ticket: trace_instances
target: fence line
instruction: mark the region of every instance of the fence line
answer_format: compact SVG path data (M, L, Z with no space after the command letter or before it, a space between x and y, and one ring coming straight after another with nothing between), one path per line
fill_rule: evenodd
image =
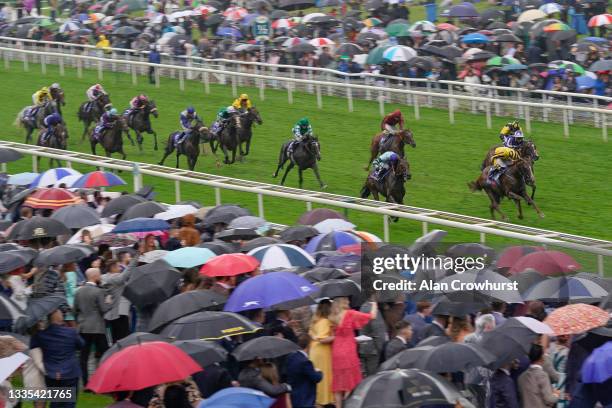
M316 93L318 109L323 107L322 96L326 88L328 94L333 94L333 90L337 90L347 100L348 110L352 112L354 107L353 99L378 100L380 114L385 115L385 104L389 102L402 101L413 106L415 119L420 119L420 106L432 106L429 102L434 99L445 99L444 104L449 112L449 123L454 123L454 113L458 105L463 102L472 106L472 111L479 109L485 110L486 126L491 129L493 110L497 113L504 109L514 109L517 115L525 120L527 133L531 133L531 121L535 119L535 111L540 110L543 118L547 120L551 112L562 113L563 133L568 138L573 118L590 113L601 126L603 140L608 141L607 122L612 110L575 104L563 105L525 100L494 99L487 97L462 94L451 92L447 94L410 88L391 88L353 83L347 80L343 82L322 81L289 77L273 76L260 73L239 72L210 68L163 64L157 64L141 61L134 61L46 51L37 51L0 47L5 63L5 68L9 68L11 59L22 61L24 70L29 70L30 58L40 62L42 73L46 73L46 65L54 62L59 65L60 75L65 75L65 66L70 63L77 69L77 77L81 77L84 68L97 68L99 78L102 79L106 69L131 73L133 83L138 84L138 71L143 74L152 68L156 86L160 87L160 76L178 77L180 90L184 90L186 79L193 78L201 79L204 84L205 92L210 92L211 79L215 78L221 84L231 84L233 96L237 96L237 90L243 80L252 81L259 89L260 98L265 99L265 87L281 88L287 91L288 104L293 104L293 94L301 85L307 92Z
M12 148L24 154L32 156L33 170L37 172L39 158L50 158L67 161L69 167L73 163L83 164L103 169L112 169L132 172L135 191L142 187L142 174L174 181L176 202L181 200L181 182L213 187L215 194L215 205L222 204L221 191L226 190L238 191L257 195L258 215L263 218L274 218L265 216L265 197L273 197L305 202L307 211L311 209L313 203L355 210L382 216L384 236L386 242L390 241L390 217L397 217L421 223L423 233L428 233L430 224L454 228L478 233L482 243L486 242L487 234L565 248L585 252L596 256L598 273L603 276L604 270L604 257L612 257L612 242L603 240L568 234L447 212L333 194L299 189L208 174L144 163L102 157L84 153L46 148L13 142L0 141L0 147Z

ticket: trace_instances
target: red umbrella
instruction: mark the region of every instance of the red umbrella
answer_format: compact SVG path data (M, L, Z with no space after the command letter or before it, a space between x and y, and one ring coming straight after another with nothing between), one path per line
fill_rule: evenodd
M572 334L577 334L585 332L594 328L606 325L610 317L608 312L592 305L584 304L571 304L555 310L543 321L552 328L556 336Z
M507 248L500 254L496 264L498 268L512 268L520 258L528 254L535 252L547 250L543 247L533 246L526 246L512 246Z
M259 261L255 258L245 254L234 253L230 254L223 254L212 258L200 268L200 274L210 277L229 276L234 276L254 271L259 265Z
M24 203L25 206L37 209L58 209L69 205L81 203L81 199L77 196L66 189L56 188L42 188L44 189L39 189L27 198Z
M97 393L110 393L120 391L134 391L165 383L183 380L192 374L202 369L192 358L179 348L166 342L148 342L124 348L111 356L102 363L91 377L86 387Z
M510 273L516 274L531 268L543 274L548 275L573 272L581 268L580 264L570 256L560 251L538 251L526 255L522 257L514 264L510 270Z

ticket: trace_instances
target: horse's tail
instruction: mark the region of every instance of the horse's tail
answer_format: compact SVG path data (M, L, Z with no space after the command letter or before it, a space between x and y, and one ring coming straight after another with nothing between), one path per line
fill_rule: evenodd
M13 124L16 127L21 128L19 127L24 127L23 119L25 111L29 108L27 107L26 107L19 111L19 112L16 116L14 121Z
M476 181L472 181L468 182L468 186L471 192L474 192L482 189L482 187L478 181L477 179Z
M367 199L371 192L366 181L366 183L362 188L360 192L360 197L365 199L366 197Z

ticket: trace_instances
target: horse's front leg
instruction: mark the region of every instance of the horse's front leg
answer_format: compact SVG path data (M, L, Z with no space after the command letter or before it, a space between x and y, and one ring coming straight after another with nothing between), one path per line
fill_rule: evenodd
M236 156L238 148L236 147L235 146L233 150L232 148L232 158L230 164L231 164L235 163L236 159Z
M155 131L151 129L149 129L152 134L153 134L154 140L154 150L157 151L158 151L158 144L157 135Z
M511 191L508 195L519 200L522 198L531 206L533 206L534 209L537 213L540 218L544 218L545 216L544 214L539 208L536 204L526 192L527 191L523 191L521 196Z
M125 132L127 138L130 142L131 146L135 146L134 140L132 139L131 134L129 130L130 129L126 129Z
M250 151L251 137L249 137L248 139L247 137L246 144L246 150L245 155L248 155Z
M281 181L281 185L284 185L285 181L290 170L294 167L294 163L292 162L290 162L290 163L287 167L283 176L283 177Z
M135 130L136 135L136 139L140 153L141 152L142 154L143 150L143 145L142 147L143 141L143 137L141 133L141 132Z
M494 194L493 192L488 189L485 189L486 192L490 199L491 205L490 203L490 208L491 214L493 219L495 219L495 211L497 211L500 215L502 219L503 220L507 222L508 218L504 212L500 209L500 201L499 197Z
M159 164L163 166L166 159L169 155L173 152L174 148L171 143L173 142L169 141L164 153L164 154Z
M91 147L92 153L93 155L97 155L96 152L96 143L95 141L91 141Z
M82 134L81 143L84 141L89 129L89 122L84 121L84 129Z
M536 189L536 185L534 184L531 186L532 188L531 196L530 196L532 200L534 200Z
M179 150L178 148L176 151L176 167L178 170L179 166L179 159L180 155Z
M313 167L312 167L318 182L319 182L321 189L326 189L327 187L328 186L324 183L323 182L320 176L320 171L319 173L318 165L315 163Z

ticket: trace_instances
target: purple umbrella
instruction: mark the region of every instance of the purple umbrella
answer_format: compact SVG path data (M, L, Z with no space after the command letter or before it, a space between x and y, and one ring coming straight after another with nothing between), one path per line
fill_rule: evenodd
M603 383L612 377L612 341L609 341L598 348L594 349L591 354L584 363L582 367L582 383Z
M242 37L242 33L237 29L233 27L221 27L217 30L216 35L224 37L231 37L240 38Z
M238 312L247 310L260 309L266 309L282 303L304 298L316 292L318 288L305 279L299 276L289 272L274 272L256 276L248 279L239 285L233 292L225 304L224 311Z
M463 3L458 5L457 5L450 8L449 15L451 17L463 18L478 17L479 14L471 3Z
M320 234L312 239L305 248L307 252L312 253L320 251L333 251L345 246L359 244L361 241L356 235L342 231L333 231L326 234Z

